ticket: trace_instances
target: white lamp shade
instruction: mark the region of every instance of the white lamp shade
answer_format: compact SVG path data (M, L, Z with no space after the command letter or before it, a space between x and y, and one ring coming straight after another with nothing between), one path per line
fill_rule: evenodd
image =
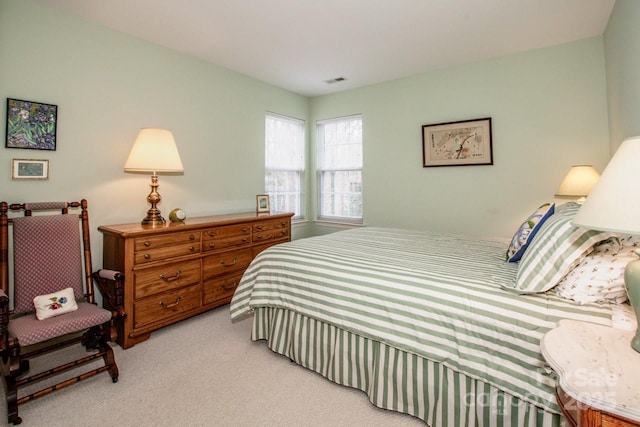
M599 180L574 218L572 223L583 228L633 234L640 234L640 182L638 171L640 164L640 135L624 140L603 172Z
M556 196L561 197L587 197L597 182L600 176L596 169L589 165L578 165L576 166L572 166L560 185L556 192Z
M132 148L124 167L125 172L140 172L165 173L179 173L184 171L180 157L172 132L166 129L152 128L143 128L140 131Z

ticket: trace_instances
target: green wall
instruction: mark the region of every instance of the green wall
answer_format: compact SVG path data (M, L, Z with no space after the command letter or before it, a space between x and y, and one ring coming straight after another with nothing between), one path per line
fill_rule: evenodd
M617 0L613 10L605 32L604 39L606 62L607 91L608 101L611 152L613 153L624 138L640 135L640 0Z
M552 200L554 193L570 166L578 164L592 164L601 172L609 158L609 146L603 38L597 37L563 45L432 72L364 88L311 99L311 124L318 120L358 113L363 114L364 165L363 176L365 225L416 228L485 236L510 237L523 219L540 204ZM479 118L492 117L494 166L479 166L422 168L421 125ZM315 233L324 232L317 226Z
M89 200L92 226L139 221L146 215L150 176L124 173L123 167L140 127L164 127L173 131L185 170L183 176L160 176L161 210L166 216L173 207L182 207L189 216L255 210L255 195L264 193L264 111L272 111L306 119L308 115L308 99L222 68L95 25L29 1L0 0L0 97L3 103L7 97L58 104L58 134L56 151L25 150L0 147L0 199L12 202L85 198ZM46 159L50 160L50 179L46 181L12 181L9 176L12 158ZM101 234L92 235L95 267L101 266ZM3 118L0 133L5 135Z
M0 148L0 199L15 201L87 197L91 203L92 225L137 221L145 215L149 176L125 174L122 169L139 127L164 127L173 130L185 168L184 176L160 176L161 209L165 213L179 205L191 216L254 209L255 195L263 192L264 112L271 111L307 120L311 145L308 194L313 194L315 179L313 160L316 120L361 113L364 120L365 225L430 229L486 236L509 237L523 219L538 205L550 199L570 165L588 163L601 170L609 159L609 150L604 45L602 37L436 71L350 91L309 99L239 74L81 20L29 1L0 0L0 98L10 97L58 104L58 149L54 152ZM494 166L422 168L421 125L476 118L492 116ZM11 158L43 158L51 161L51 176L47 182L11 181L9 173ZM296 238L335 230L324 226L311 225L293 230ZM96 267L100 266L102 237L96 232L93 238ZM309 218L314 218L315 202L311 196Z

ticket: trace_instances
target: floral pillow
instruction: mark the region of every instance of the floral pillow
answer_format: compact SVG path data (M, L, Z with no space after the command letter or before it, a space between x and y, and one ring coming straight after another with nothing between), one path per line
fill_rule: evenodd
M554 291L558 296L576 301L580 304L609 302L619 304L628 300L624 282L624 271L629 262L638 259L634 252L635 246L625 246L617 250L611 248L616 246L615 239L611 239L597 246L593 252L583 259L581 263L571 271L559 282Z
M543 223L554 213L555 203L546 203L534 211L522 224L514 235L506 253L506 260L509 262L516 262L520 260L526 249Z
M69 287L63 290L54 293L38 296L34 298L34 304L36 312L36 316L38 320L42 320L77 310L78 308L74 295L73 289Z

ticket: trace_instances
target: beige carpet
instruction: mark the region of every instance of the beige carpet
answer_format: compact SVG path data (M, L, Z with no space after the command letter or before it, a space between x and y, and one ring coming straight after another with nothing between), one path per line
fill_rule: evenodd
M250 337L250 319L234 324L230 322L228 305L152 333L150 339L127 350L115 347L116 359L120 369L120 381L114 385L106 373L21 406L19 411L25 426L244 426L424 426L423 422L413 417L384 410L374 407L363 392L337 385L269 350L264 342L251 342ZM0 423L6 422L6 406L3 398Z

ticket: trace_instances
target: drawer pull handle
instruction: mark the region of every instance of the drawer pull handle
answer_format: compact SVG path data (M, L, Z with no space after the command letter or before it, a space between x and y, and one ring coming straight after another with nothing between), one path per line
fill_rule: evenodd
M208 234L210 237L215 237L216 235L217 234L213 231L209 231Z
M195 236L192 234L191 236L190 234L190 238L189 236L190 240L195 240Z
M284 227L286 226L286 222L282 221L284 222L281 222L281 226Z
M160 274L160 278L166 282L171 282L176 280L180 277L181 273L181 270L177 270L175 274L176 275L170 276L168 277L163 274Z
M228 291L233 289L237 287L238 283L237 280L234 279L233 284L229 286L229 285L226 284L226 282L221 283L220 286L223 290Z
M262 230L263 226L261 225L259 225L255 228L258 230Z
M193 246L192 246L190 247L190 251L193 251L191 252L195 251L195 247Z
M226 263L225 260L223 260L219 263L225 267L229 267L234 265L236 264L238 260L237 257L233 257L232 262L229 264Z
M247 226L246 228L245 226L243 229L242 227L242 232L246 233L248 230Z
M246 237L242 239L243 242L247 242L248 240Z
M215 246L215 243L209 243L209 247L212 248L216 247Z
M262 239L262 235L260 234L258 235L256 235L256 239Z
M152 257L148 254L145 254L144 257L144 259L148 260Z
M174 303L166 304L162 301L158 304L164 309L170 309L174 308L180 304L181 298L182 297L178 296L175 301Z
M144 244L145 247L149 247L151 245L150 241L145 241Z

